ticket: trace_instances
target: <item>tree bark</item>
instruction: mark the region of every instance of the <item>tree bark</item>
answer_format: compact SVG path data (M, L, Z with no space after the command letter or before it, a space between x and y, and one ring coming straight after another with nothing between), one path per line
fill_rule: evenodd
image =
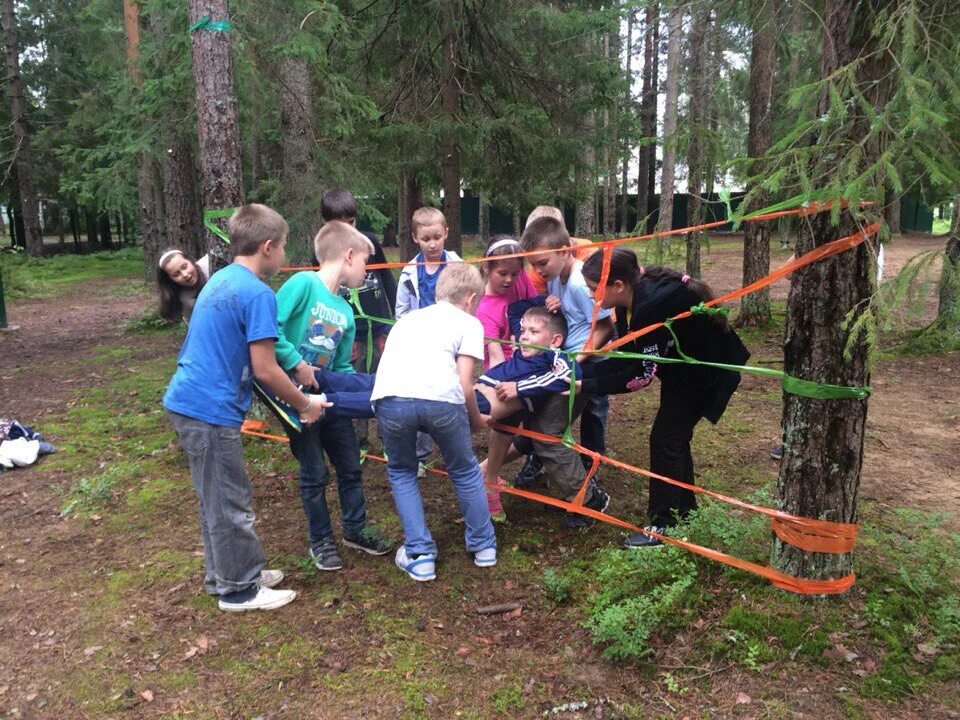
M615 226L615 195L617 162L612 150L616 145L616 132L611 121L609 109L603 109L603 175L602 198L602 229L604 237L609 237L614 234ZM603 54L605 62L609 63L613 57L618 55L612 42L610 33L606 32L603 36Z
M487 193L481 192L479 198L479 230L482 241L485 247L489 244L491 236L490 229L490 207Z
M242 178L238 114L231 57L232 32L207 28L191 31L191 46L193 73L195 85L200 158L202 198L205 209L222 209L240 206L244 201ZM189 23L191 27L207 16L214 22L229 22L227 0L189 0ZM207 249L211 256L210 271L214 272L227 263L228 245L214 234L207 232Z
M458 254L462 253L460 185L461 179L461 151L458 131L452 128L460 121L461 64L459 54L459 38L460 26L459 9L456 2L451 2L443 10L443 51L441 69L441 102L443 115L447 125L441 147L441 164L444 195L443 207L449 231L445 246Z
M578 186L582 188L585 186L589 191L588 195L582 202L577 205L575 213L575 232L578 237L586 238L596 234L596 152L591 138L588 145L584 147L582 154L582 166L579 171ZM592 131L594 125L592 115L588 115L584 121Z
M89 252L99 251L100 247L96 217L90 209L85 210L87 246Z
M749 114L748 155L752 160L750 174L756 178L762 171L761 158L767 153L772 141L772 103L775 48L777 33L775 0L754 0L752 4L753 33L748 91ZM743 268L743 286L747 285L768 274L770 270L770 241L773 228L771 222L747 222L744 229ZM737 318L737 326L764 326L770 321L771 313L769 289L765 288L742 298L740 313ZM769 193L755 184L747 190L752 193L751 210L762 208L769 203Z
M647 218L653 203L654 187L652 180L655 169L658 74L658 29L659 17L658 4L655 0L649 4L645 11L644 60L640 114L641 132L643 139L638 156L637 203L637 222L641 233L648 232L649 225Z
M621 164L621 179L620 186L621 202L619 207L620 215L619 229L620 233L627 233L631 230L628 226L628 201L629 187L628 168L630 155L628 146L624 143L621 148L622 159ZM626 59L626 75L628 80L625 100L627 107L635 108L632 94L633 74L632 67L633 45L633 29L635 21L635 13L630 10L627 21L627 36L625 49Z
M960 194L954 200L950 230L946 245L939 287L938 322L943 324L944 328L955 334L960 332Z
M6 208L6 213L8 220L10 246L12 249L17 247L17 237L13 205L13 202L11 198L11 202L7 203Z
M81 248L81 244L79 222L79 214L75 205L72 205L68 211L71 232L73 239L75 252L79 252Z
M409 243L410 231L410 215L408 214L406 198L407 177L405 173L401 173L397 185L397 245L400 250L401 258L403 258L403 250L405 243Z
M296 247L311 248L313 235L319 228L319 192L315 156L315 143L312 122L312 104L311 81L307 59L285 53L281 59L281 94L282 100L281 123L282 166L281 171L281 200L283 213L290 226L290 241ZM306 254L312 257L312 249Z
M181 249L195 259L205 254L206 250L202 217L203 212L200 198L198 173L194 154L190 141L179 132L175 131L170 135L163 157L163 201L166 235L170 246Z
M60 251L63 251L66 241L64 224L63 219L63 207L62 202L57 202L56 205L55 226L55 230L58 237Z
M27 109L20 71L17 24L13 0L3 0L3 26L5 46L5 58L7 74L7 92L10 100L15 162L17 169L21 207L25 233L25 252L32 256L40 256L43 252L43 239L39 216L38 196L33 181L33 167L30 134L27 122Z
M101 245L104 249L111 250L113 249L113 241L110 222L110 217L108 212L103 212L98 214L97 219L98 222Z
M820 400L785 393L782 421L785 449L777 485L776 506L794 515L853 524L858 520L858 501L867 401L848 399ZM841 327L850 312L871 310L864 304L873 291L876 268L871 239L854 249L794 272L788 300L783 369L791 376L845 386L869 386L868 343L862 335L848 347L848 332ZM838 69L856 61L855 87L879 113L887 99L891 69L889 55L877 51L875 39L870 35L889 0L828 0L824 13L821 78L831 78ZM775 539L772 554L773 565L780 571L802 578L826 579L846 576L852 569L852 554L812 553ZM838 225L833 223L828 211L805 220L795 248L798 256L833 240L856 232L861 226L849 211L842 211ZM855 104L841 128L846 140L861 147L860 171L873 166L883 151L883 133L870 133L870 120ZM813 156L808 170L813 178L838 174L843 153ZM825 89L817 108L818 117L828 117L830 98Z
M679 78L681 57L680 52L680 38L682 31L683 10L681 6L670 9L668 21L667 58L667 67L665 83L665 104L663 134L664 142L659 217L657 228L659 232L670 231L673 223L673 203L675 184L676 135L677 123ZM660 241L657 246L661 250L665 249L670 243Z
M688 153L688 226L696 226L703 222L702 194L706 161L705 146L708 138L709 122L707 96L714 89L706 85L706 70L710 54L710 36L711 10L704 3L697 7L693 17L690 36L690 49L691 57L689 70L690 82L689 121L691 135ZM686 235L686 273L692 277L699 278L701 274L701 232L691 232Z
M889 185L885 188L884 205L884 220L891 236L900 235L902 231L901 226L901 197Z
M399 239L401 261L408 262L419 252L419 248L412 238L412 214L423 205L422 188L420 180L410 175L406 175L404 181L404 199L405 203L404 216L406 231Z

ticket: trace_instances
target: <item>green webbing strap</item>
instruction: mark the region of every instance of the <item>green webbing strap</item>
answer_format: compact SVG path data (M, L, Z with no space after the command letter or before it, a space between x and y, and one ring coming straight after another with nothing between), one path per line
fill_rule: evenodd
M193 25L189 27L189 31L193 32L201 30L206 30L220 32L231 32L232 26L229 20L220 20L216 21L212 20L211 16L207 15L200 19Z
M216 210L205 210L203 218L204 226L212 233L223 240L225 243L230 244L229 236L212 221L221 218L230 217L237 208L226 208Z
M567 405L568 421L562 439L563 444L571 448L575 441L572 431L572 427L574 420L574 408L576 392L576 373L573 371L575 359L569 351L562 351L566 356L571 368L570 379L570 388Z
M357 313L357 317L367 320L366 336L366 354L365 365L367 374L371 371L373 355L373 319L365 313L360 303L358 288L349 288L350 301Z

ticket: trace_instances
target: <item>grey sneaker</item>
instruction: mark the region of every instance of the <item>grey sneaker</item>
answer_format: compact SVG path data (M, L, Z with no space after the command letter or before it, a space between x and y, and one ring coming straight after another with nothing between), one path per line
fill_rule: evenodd
M314 562L315 567L320 570L327 571L335 571L343 568L343 562L340 556L333 536L332 535L325 538L310 548L309 553Z
M283 606L293 601L298 594L292 590L278 590L260 586L255 596L245 602L230 602L220 599L218 605L221 610L232 612L239 612L261 610L272 610Z
M392 550L392 543L385 539L376 528L366 526L358 535L344 535L343 540L344 545L354 548L375 556L384 555L388 553Z

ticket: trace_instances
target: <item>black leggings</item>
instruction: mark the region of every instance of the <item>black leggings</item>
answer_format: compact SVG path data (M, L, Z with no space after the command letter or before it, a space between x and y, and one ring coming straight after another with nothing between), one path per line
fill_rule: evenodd
M650 432L650 470L654 473L695 485L693 462L690 445L694 429L702 417L696 402L683 395L675 386L661 383L660 407ZM677 523L677 517L683 518L697 506L694 492L662 481L651 479L649 483L649 496L648 511L650 523L659 527L668 527Z

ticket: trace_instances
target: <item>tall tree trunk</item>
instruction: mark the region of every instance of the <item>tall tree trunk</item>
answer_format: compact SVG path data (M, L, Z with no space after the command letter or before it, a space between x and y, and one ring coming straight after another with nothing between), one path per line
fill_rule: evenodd
M222 209L240 206L244 201L242 178L238 114L231 57L232 35L230 31L218 30L207 26L191 31L192 64L195 87L200 159L202 198L205 209ZM189 25L194 27L206 17L214 23L229 23L227 0L189 0ZM207 249L211 256L210 268L211 274L227 263L228 246L214 234L207 232Z
M586 187L590 193L577 205L575 213L575 232L578 237L586 238L596 234L596 153L591 132L589 144L582 150L582 165L578 173L578 186L582 188ZM590 131L594 129L593 116L589 114L584 121Z
M79 214L75 205L71 205L68 211L69 221L74 244L74 248L75 252L79 252L81 248L80 230L79 223Z
M455 252L462 253L460 184L461 180L461 151L458 132L451 127L460 122L460 93L462 73L459 46L460 21L458 2L450 2L443 9L443 41L441 71L441 102L444 119L448 126L441 147L441 163L444 198L443 207L449 231L445 246Z
M62 202L56 202L55 231L58 237L60 251L62 252L65 246L66 239L65 236L65 231L63 219L63 207Z
M951 223L946 245L939 287L938 322L942 324L944 328L955 334L960 333L960 194L954 200Z
M485 247L489 244L491 236L490 229L490 207L488 199L489 195L485 192L481 192L479 196L479 230L482 241Z
M762 171L761 158L767 153L772 141L772 108L773 78L777 32L775 0L753 0L751 11L754 22L748 90L749 113L748 154L752 160L750 174L757 177ZM743 286L747 285L770 273L770 243L773 226L771 222L747 222L744 229L743 268ZM765 288L741 298L741 312L737 318L737 326L763 326L769 322L771 315L769 290ZM750 209L755 210L763 207L769 203L769 193L755 183L748 191L753 192Z
M521 219L519 207L514 206L512 212L512 232L514 237L519 237L521 233Z
M11 198L11 202L7 203L5 211L8 219L9 234L10 240L10 246L12 249L17 247L17 237L14 213L13 202Z
M97 219L95 213L88 209L85 209L87 249L90 252L98 251L100 247L98 236Z
M284 53L281 59L281 96L282 100L281 123L282 164L281 173L281 201L283 213L289 224L291 244L298 248L302 246L308 249L306 255L312 258L312 240L314 232L319 228L318 200L320 193L317 181L314 134L312 124L312 104L311 79L306 58Z
M690 49L691 57L689 71L690 84L689 121L691 137L688 152L688 225L692 227L703 223L702 192L706 160L705 149L709 124L707 95L713 93L713 88L706 85L705 76L710 53L710 37L711 9L704 4L697 6L693 16L690 37ZM692 277L699 278L701 274L701 232L691 232L686 237L686 273Z
M410 217L407 212L406 191L407 182L405 173L401 173L397 185L397 243L398 249L401 249L409 242L410 230ZM403 254L401 250L401 258Z
M676 134L677 124L679 78L681 57L680 48L680 38L682 31L683 7L675 7L670 10L668 21L667 56L667 67L665 83L665 102L663 136L664 141L659 217L657 228L659 232L670 231L673 223L673 204L675 185ZM669 243L660 241L658 245L658 252L666 248Z
M10 101L15 160L19 184L19 190L25 233L25 250L28 255L39 256L43 253L43 240L40 222L38 197L33 181L33 168L30 136L27 120L27 109L20 72L19 53L17 34L17 24L13 0L3 0L3 26L5 46L5 58L7 74L7 91Z
M404 179L404 190L403 197L405 204L403 215L406 232L399 237L400 260L406 262L412 259L420 249L412 239L412 214L423 205L422 186L420 180L408 174Z
M658 31L659 15L658 4L655 0L647 6L645 13L644 52L644 63L640 112L640 123L643 142L640 147L638 157L637 201L637 221L641 233L648 232L649 224L646 220L652 206L654 189L651 179L655 171L656 134L658 78Z
M615 154L612 150L616 145L616 132L611 121L609 108L603 110L603 175L602 198L602 231L605 238L614 235L615 225L615 196L617 163ZM618 55L615 47L616 43L612 42L610 33L606 32L603 36L603 57L608 64L613 57Z
M630 155L628 146L624 141L621 146L621 178L620 186L621 202L619 207L620 215L619 230L621 234L631 232L628 226L629 188L628 168ZM635 14L631 9L627 21L627 35L625 51L627 84L626 95L626 107L635 108L632 91L633 79L632 61L633 55L633 29L635 21Z
M796 515L844 523L857 523L860 477L867 406L867 400L840 399L820 400L785 393L782 422L785 448L777 486L776 507ZM863 305L875 288L875 253L869 241L854 249L794 272L789 295L784 350L784 371L794 377L846 386L868 386L870 378L867 340L861 335L848 347L849 335L843 324L850 311L871 311ZM838 69L855 62L855 88L879 113L887 99L891 71L889 54L878 51L873 31L889 0L828 0L823 16L824 32L820 75L824 79L834 76ZM772 555L773 565L780 571L802 578L826 579L846 576L852 568L851 554L810 553L775 538ZM836 225L827 211L805 220L795 247L798 256L833 240L856 232L860 226L851 213L843 210ZM869 117L855 104L850 104L851 109L842 126L843 139L860 147L859 173L873 166L883 151L883 133L871 134ZM845 153L815 154L808 169L811 178L838 174ZM830 98L825 90L818 103L817 116L829 116Z
M101 212L97 217L102 248L109 250L113 249L113 241L110 222L110 217L108 212Z
M179 131L173 131L167 143L163 158L163 205L165 217L166 234L172 247L181 249L196 259L206 253L206 246L202 218L202 207L200 198L198 173L191 143Z

